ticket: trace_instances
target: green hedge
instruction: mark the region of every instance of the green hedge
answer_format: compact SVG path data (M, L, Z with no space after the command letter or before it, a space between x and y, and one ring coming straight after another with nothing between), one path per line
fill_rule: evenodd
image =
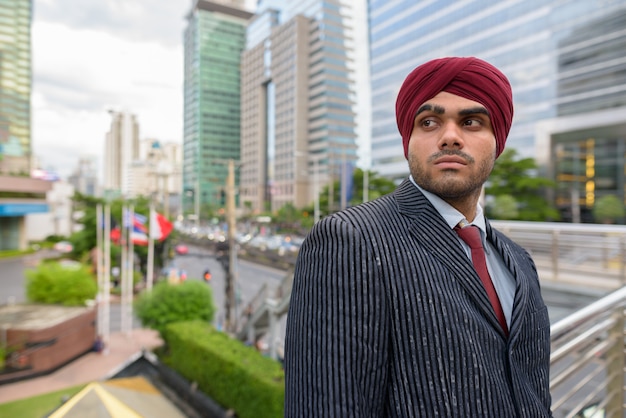
M136 316L141 320L142 325L157 330L162 335L166 326L170 323L197 320L212 322L215 312L215 307L211 287L199 280L188 280L178 284L171 284L166 281L157 283L151 291L143 291L134 302Z
M83 265L78 263L69 265L64 265L57 262L44 262L35 269L26 271L27 282L26 287L27 298L33 302L48 304L61 304L67 306L84 306L87 300L94 299L97 293L97 286L96 279L90 270L89 266Z
M167 326L163 337L169 350L168 364L189 380L197 382L198 386L202 391L224 407L233 409L239 418L275 418L284 416L284 371L279 363L261 354L256 350L200 321L174 323Z

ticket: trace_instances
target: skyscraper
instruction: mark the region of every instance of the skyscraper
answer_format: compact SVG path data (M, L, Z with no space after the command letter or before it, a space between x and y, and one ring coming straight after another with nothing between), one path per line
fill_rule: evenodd
M556 180L564 183L557 202L565 216L569 206L581 205L590 208L596 195L604 193L618 193L624 200L624 161L626 114L626 36L625 28L626 0L594 2L571 0L557 2L504 0L486 7L480 0L454 1L369 0L370 47L372 94L372 169L387 177L398 179L409 174L395 120L395 99L403 79L414 67L431 59L444 56L476 56L496 65L508 76L513 88L515 115L507 146L516 149L521 156L535 158L546 173ZM552 162L561 156L570 155L574 148L584 155L582 160L573 157L559 165ZM595 145L601 142L613 147L613 161L606 160L607 148L602 151ZM600 157L613 167L609 170L599 170ZM592 144L586 139L594 139L594 158L588 151ZM594 170L585 170L584 165L594 163Z
M264 210L274 211L289 203L299 208L312 203L321 189L351 171L357 158L355 139L354 78L350 68L349 7L340 0L317 0L300 2L260 2L258 12L248 29L247 49L242 55L242 133L241 138L242 160L240 194L242 203L257 213ZM332 202L334 211L341 202Z
M31 84L31 30L32 0L5 0L0 3L0 192L3 196L0 202L0 250L26 249L28 244L25 232L25 215L48 212L48 205L46 201L46 193L53 187L50 181L25 177L31 175L31 120L30 116Z
M31 30L32 0L7 0L0 3L0 173L18 173L29 174L31 169L31 120L30 116L31 76Z
M79 158L77 165L73 171L68 177L68 183L72 185L76 191L84 195L91 196L98 196L100 192L98 188L97 169L97 158L94 156L88 156L84 155Z
M132 197L129 193L132 189L132 163L139 158L139 125L135 115L127 112L121 112L109 111L112 117L110 129L105 138L104 165L104 195Z
M238 162L240 157L240 56L245 44L245 30L247 22L252 14L239 8L242 2L218 2L196 0L187 16L187 25L184 36L184 125L183 148L183 207L186 212L193 212L196 201L200 205L220 206L222 191L226 183L227 173L226 161L230 159Z

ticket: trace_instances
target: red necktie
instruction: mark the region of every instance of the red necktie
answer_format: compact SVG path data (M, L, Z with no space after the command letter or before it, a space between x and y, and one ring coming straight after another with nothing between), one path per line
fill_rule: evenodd
M454 228L461 239L470 247L472 260L475 268L484 286L492 306L500 324L506 335L508 335L508 329L504 313L499 300L498 296L494 287L487 268L486 260L479 229L473 225L469 225L465 227L458 226Z

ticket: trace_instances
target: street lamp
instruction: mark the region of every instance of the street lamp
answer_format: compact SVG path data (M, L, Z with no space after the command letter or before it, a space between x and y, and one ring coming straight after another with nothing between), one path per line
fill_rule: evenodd
M314 179L314 222L317 223L320 219L319 196L319 192L318 188L319 184L319 158L312 158L314 171L313 175ZM294 151L294 157L310 157L309 153L301 151Z

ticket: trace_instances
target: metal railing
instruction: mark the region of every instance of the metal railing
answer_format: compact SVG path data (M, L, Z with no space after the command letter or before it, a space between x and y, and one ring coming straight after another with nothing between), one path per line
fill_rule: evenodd
M551 366L550 389L552 396L552 406L555 418L571 418L608 417L621 418L625 416L624 394L625 362L625 323L624 318L626 303L626 286L576 312L551 326Z
M581 224L509 221L491 221L492 225L528 251L532 256L540 273L540 278L556 281L576 280L587 283L592 282L601 287L615 289L626 285L626 225Z

